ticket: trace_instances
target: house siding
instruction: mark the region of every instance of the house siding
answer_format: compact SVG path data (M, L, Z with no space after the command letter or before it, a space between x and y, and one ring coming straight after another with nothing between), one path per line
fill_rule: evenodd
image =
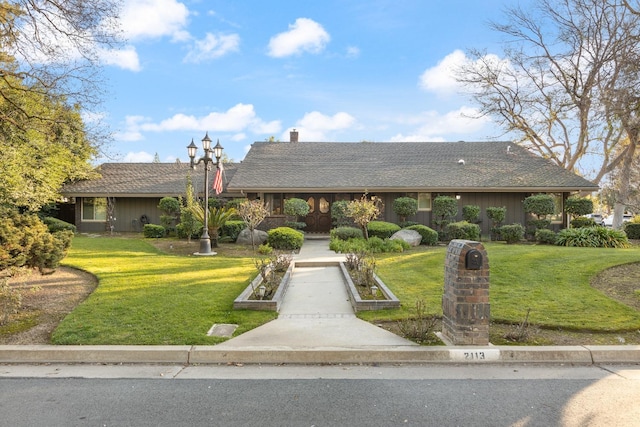
M143 227L141 220L142 215L146 215L150 223L155 224L160 224L160 217L161 213L157 206L161 198L128 198L124 197L115 199L115 210L114 215L116 219L113 224L114 226L114 232L141 232ZM108 231L106 221L84 221L82 218L82 197L76 197L75 220L75 224L79 232L103 232Z

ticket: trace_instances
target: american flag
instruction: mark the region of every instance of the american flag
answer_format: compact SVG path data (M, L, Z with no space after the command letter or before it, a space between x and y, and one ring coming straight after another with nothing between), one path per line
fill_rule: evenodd
M216 173L213 184L213 188L215 191L216 195L218 195L222 193L223 189L223 182L222 184L223 178L222 179L223 173L223 166L222 162L220 162L216 171Z

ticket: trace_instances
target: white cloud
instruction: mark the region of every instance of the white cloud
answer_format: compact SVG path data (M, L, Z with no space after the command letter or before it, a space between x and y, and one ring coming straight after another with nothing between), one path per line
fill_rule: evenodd
M454 77L455 70L468 61L466 55L461 50L455 50L439 62L435 67L427 68L420 77L420 87L427 91L444 94L455 93L459 87Z
M156 123L141 116L128 116L126 120L126 130L120 134L120 140L138 140L143 139L142 132L160 132L192 130L226 132L240 134L248 131L257 134L273 134L279 132L282 128L280 120L266 122L257 116L253 105L240 103L223 112L213 112L201 117L180 113Z
M273 57L284 57L304 52L317 53L322 51L330 40L330 36L319 23L307 18L298 18L294 24L289 25L289 30L278 34L270 39L268 54Z
M123 162L128 163L148 163L153 161L155 156L155 155L146 152L142 151L140 152L130 152L125 155Z
M356 118L345 112L340 112L330 116L314 111L315 112L306 113L303 118L297 121L296 129L298 130L301 141L323 141L327 140L327 133L333 131L339 131L353 127L356 123ZM289 136L288 132L282 135L282 140L288 140Z
M237 34L223 35L217 36L208 32L203 40L195 40L184 60L186 62L195 63L199 63L218 58L230 52L237 51L240 42L240 38Z
M174 0L127 0L124 5L120 22L125 37L130 40L149 39L170 36L177 40L183 40L185 36L184 28L187 24L189 12L186 6L181 2Z
M485 126L491 122L489 118L485 117L478 118L479 112L477 109L469 107L461 107L460 109L441 114L436 111L430 111L424 112L416 116L407 117L399 120L400 124L418 126L415 130L406 135L401 133L394 136L389 140L393 142L446 141L448 136L455 135L463 136L467 134L476 134L481 131Z
M446 56L434 67L426 69L419 78L419 85L423 90L435 93L441 95L450 95L463 90L469 90L469 88L463 87L456 81L455 76L457 72L461 67L465 66L482 68L487 64L502 65L510 68L510 64L508 60L502 59L494 54L488 54L474 63L461 50L456 50Z
M102 62L107 65L113 65L123 69L137 72L141 70L138 54L134 46L127 46L121 50L104 50L99 53Z
M348 46L346 50L346 56L349 58L356 58L360 56L360 50L358 47L354 46Z

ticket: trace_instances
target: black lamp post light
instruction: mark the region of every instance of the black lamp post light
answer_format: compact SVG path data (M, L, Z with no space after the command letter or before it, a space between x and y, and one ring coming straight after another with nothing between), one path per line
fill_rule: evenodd
M193 255L205 256L216 255L211 249L211 240L208 231L208 222L209 176L209 172L213 163L218 168L223 149L218 140L216 145L211 149L212 140L208 137L208 131L202 141L204 156L195 161L195 159L198 148L194 143L193 139L187 147L191 168L195 169L198 164L203 163L205 168L204 181L204 223L203 232L200 239L200 250Z

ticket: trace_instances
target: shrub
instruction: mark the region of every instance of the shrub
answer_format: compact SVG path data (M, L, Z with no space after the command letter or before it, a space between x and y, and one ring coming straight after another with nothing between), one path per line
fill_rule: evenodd
M335 227L351 226L353 223L347 212L348 201L341 200L334 202L331 206L331 212L332 222Z
M194 219L194 223L188 222L187 223L183 222L179 223L175 228L177 237L181 239L187 238L192 239L190 238L196 239L200 237L202 233L203 223Z
M596 226L595 220L593 218L589 218L580 216L573 219L570 222L571 227L574 228L592 227Z
M629 239L640 239L640 223L631 222L627 222L624 227L624 230L626 234Z
M144 226L143 233L144 237L149 238L161 238L165 236L165 227L161 226L162 225L150 224L145 224Z
M491 222L490 233L491 231L491 240L500 240L499 229L504 221L506 217L506 207L488 207L486 210L487 216Z
M158 207L163 213L160 217L160 221L166 232L173 228L173 223L179 216L181 208L180 202L176 198L170 197L163 197L159 202Z
M544 219L547 215L551 215L555 213L555 200L553 196L548 194L537 194L525 198L523 203L525 212L530 213L534 215L539 219Z
M244 221L240 220L227 220L225 224L221 226L220 233L222 237L228 237L231 241L235 242L240 232L246 227Z
M541 244L548 244L552 245L556 243L556 234L554 231L547 229L540 229L542 230L538 230L535 234L535 241Z
M304 234L301 232L288 227L278 227L268 231L267 243L274 249L289 250L293 250L301 248L304 238Z
M480 215L480 207L476 205L465 205L462 209L462 214L463 220L473 224L477 223L479 219Z
M499 235L502 240L506 241L507 244L513 244L518 242L523 239L525 230L521 224L517 224L505 225L501 226L498 230Z
M401 229L399 225L393 223L382 221L370 221L367 226L369 236L374 237L378 237L384 239L391 237L393 234Z
M15 267L37 267L41 272L45 269L56 268L64 257L73 237L73 231L67 230L50 233L47 226L36 215L28 214L20 214L17 210L6 208L0 208L0 250L0 270Z
M422 236L421 244L428 245L432 246L437 244L438 240L438 233L434 230L424 225L418 224L420 225L413 225L405 228L416 231Z
M466 221L461 221L448 224L445 228L445 234L449 240L457 239L479 240L480 236L480 227L476 224L471 224Z
M309 204L305 200L298 198L289 198L284 201L284 214L295 217L296 221L289 222L288 226L295 229L302 229L306 227L306 223L304 222L297 221L299 218L307 215L310 209Z
M53 217L45 217L41 219L45 225L47 225L49 232L53 233L56 232L66 230L76 233L77 229L75 225L69 223Z
M580 228L573 228L561 230L557 236L556 244L560 246L584 247L617 248L621 248L628 247L629 244L627 236L623 231L599 226L594 227Z
M392 240L388 239L383 239L373 236L367 240L364 238L351 238L347 240L343 240L336 238L332 238L330 244L330 249L338 253L374 253L397 252L402 252L410 248L409 244L401 240L397 239Z
M433 223L438 227L438 231L443 232L446 225L452 221L457 214L457 201L455 198L447 196L437 196L433 201L432 213L433 215Z
M354 227L348 227L345 226L332 229L330 233L330 237L339 239L343 240L347 240L351 238L363 238L364 236L362 230L358 228Z
M401 197L394 200L392 207L394 212L399 217L401 222L405 221L407 217L412 216L416 214L418 210L418 204L416 199L409 197Z
M591 199L577 196L572 196L566 199L564 208L565 212L569 214L574 218L593 213L593 202Z
M414 221L404 221L397 224L402 228L407 228L416 225L422 225L421 223Z
M268 255L272 254L273 250L273 248L267 244L261 244L258 248L258 253L262 254L263 255Z

